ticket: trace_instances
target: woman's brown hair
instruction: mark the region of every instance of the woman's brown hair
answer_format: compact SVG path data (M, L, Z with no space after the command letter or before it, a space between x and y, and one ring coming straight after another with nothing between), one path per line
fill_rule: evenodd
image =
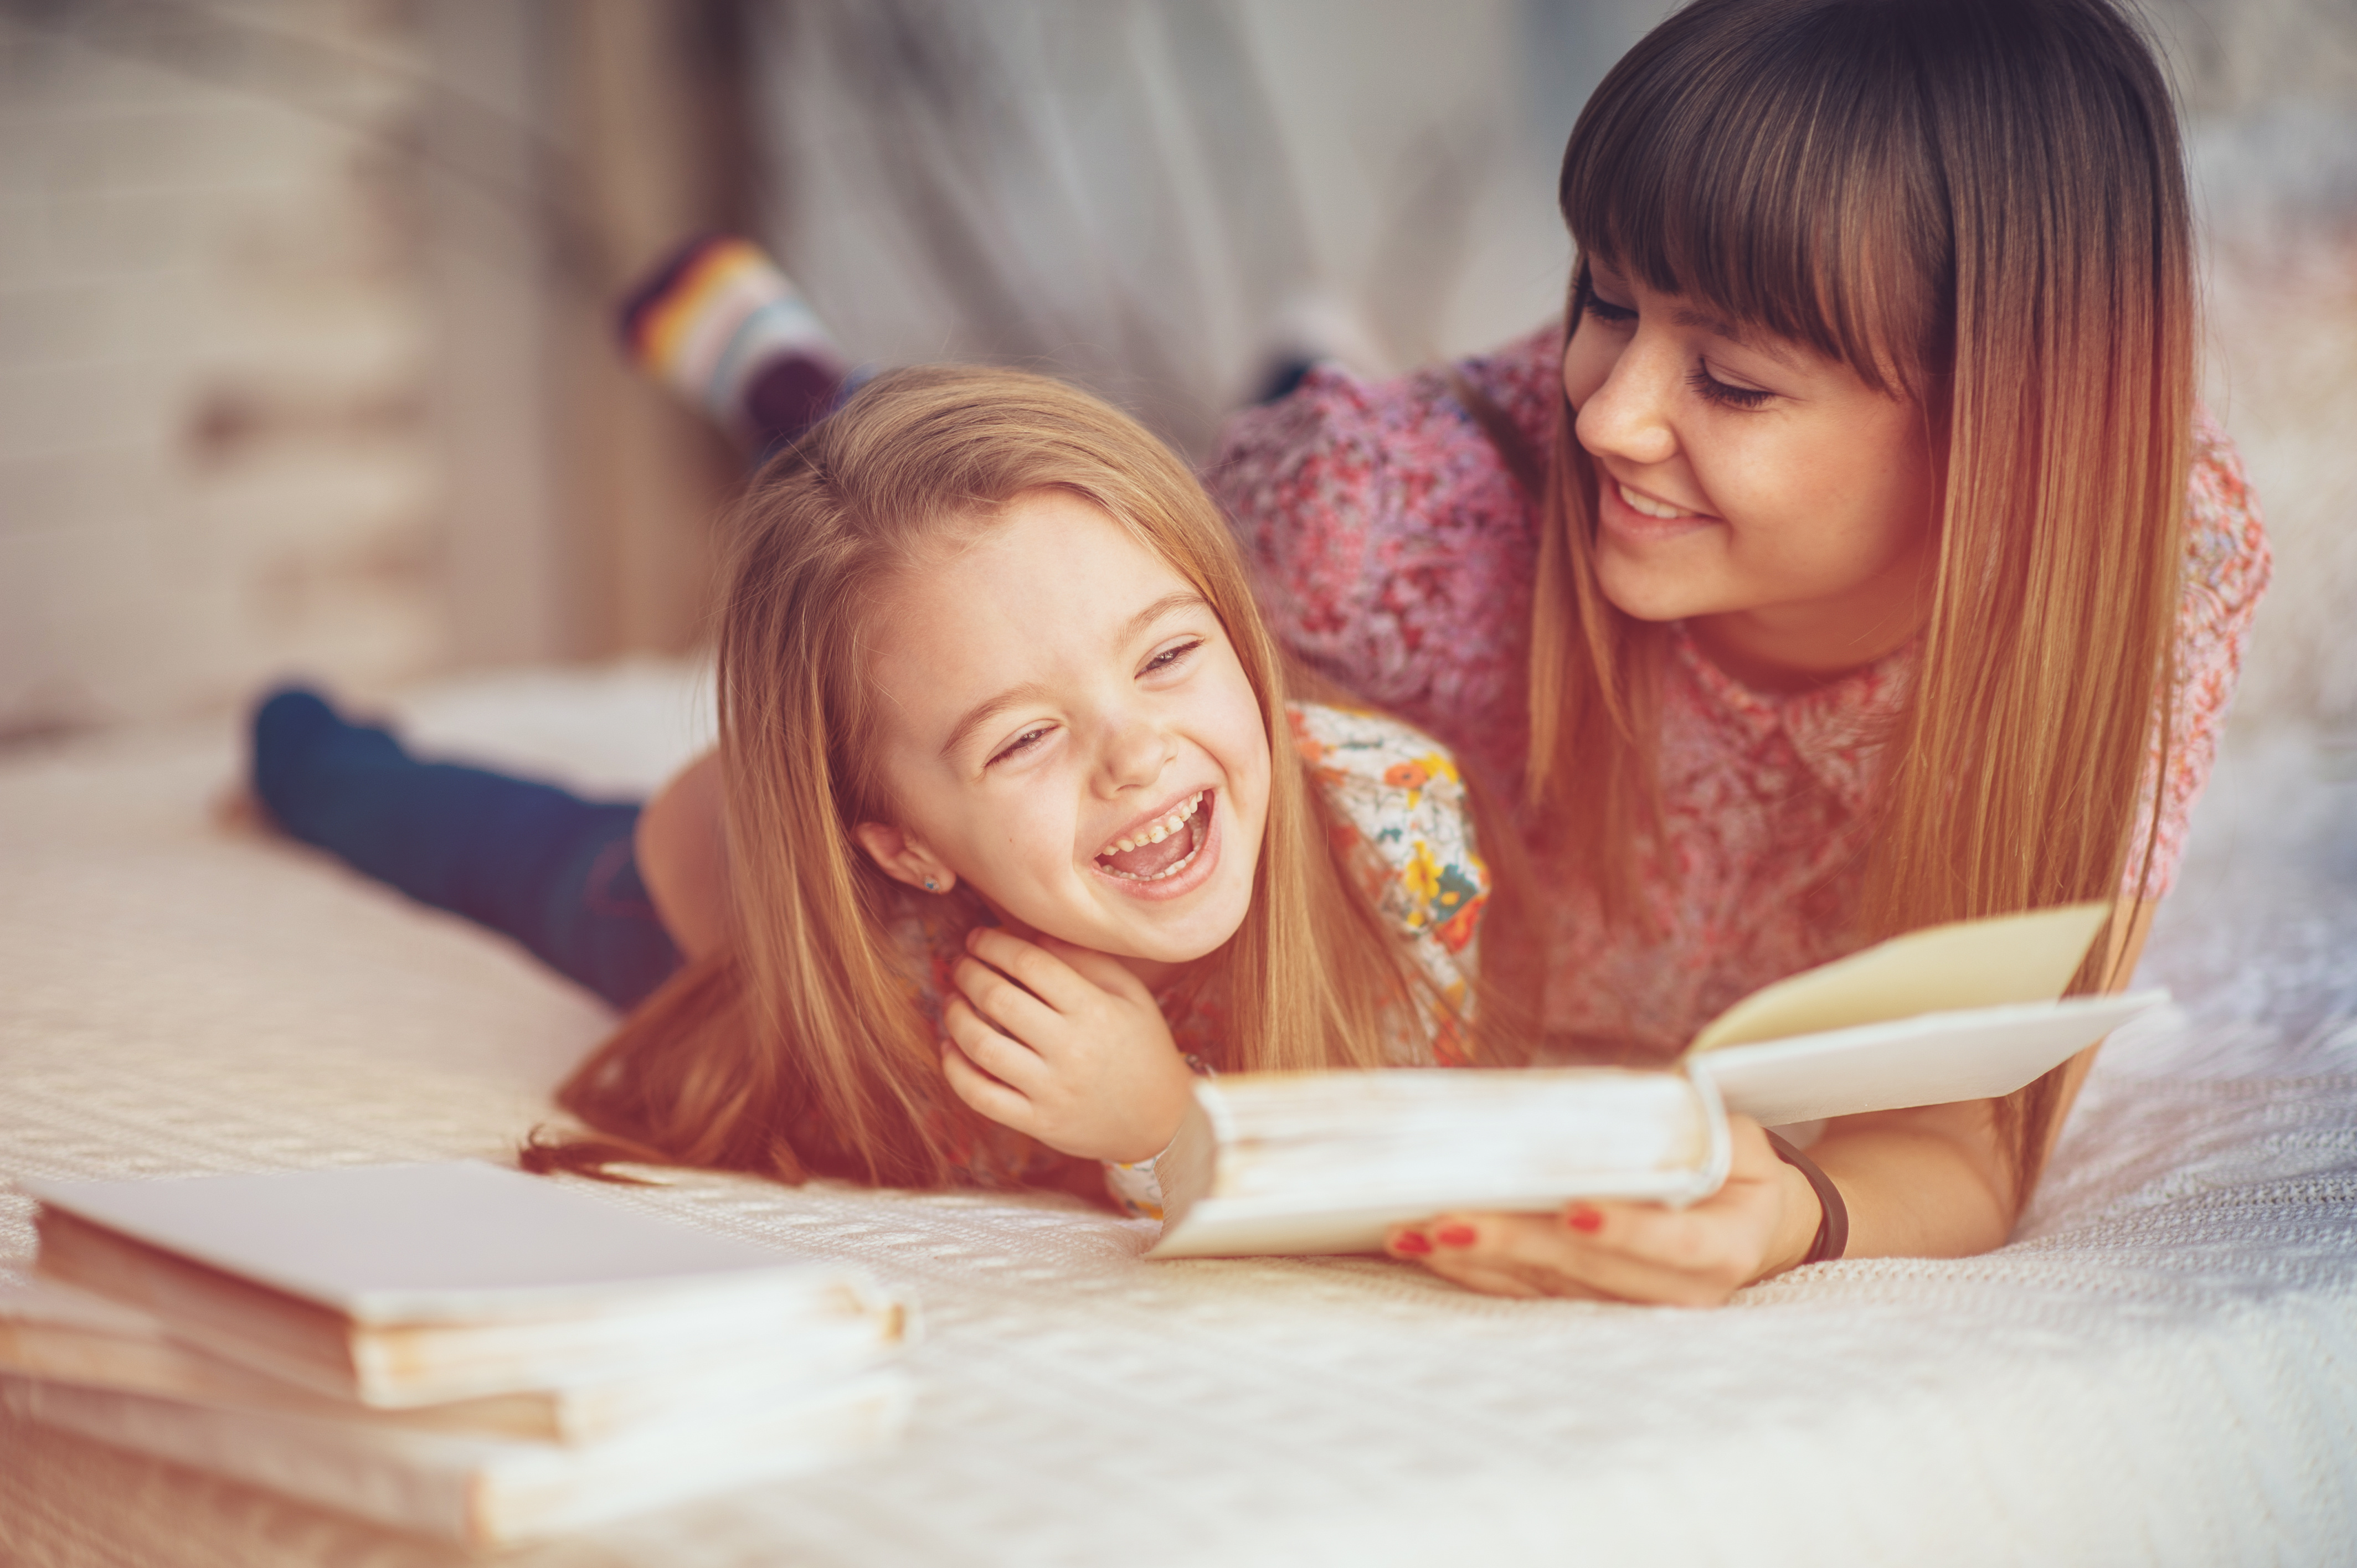
M1272 754L1271 796L1248 916L1214 957L1229 1030L1219 1065L1250 1070L1382 1066L1386 1013L1414 990L1398 945L1348 874L1292 741L1281 660L1255 609L1242 561L1213 503L1184 464L1134 420L1062 382L1011 371L945 367L899 371L876 379L759 475L741 510L717 644L720 742L735 921L728 949L687 968L641 1004L563 1087L558 1100L599 1135L531 1146L527 1165L591 1170L617 1159L748 1170L791 1181L820 1173L890 1185L938 1187L956 1178L955 1149L981 1122L948 1091L938 1059L938 1026L923 1014L888 924L912 896L877 869L852 840L854 824L897 818L877 763L879 714L863 650L894 580L984 529L1017 497L1054 487L1084 498L1201 592L1223 624L1258 700Z
M1581 115L1563 159L1559 203L1581 254L1828 356L1922 413L1939 473L1935 573L1909 703L1887 743L1882 800L1864 868L1859 940L1953 919L2098 898L2150 882L2158 803L2138 794L2149 752L2167 753L2170 648L2190 446L2195 331L2189 211L2172 102L2147 42L2108 0L1700 0L1658 27L1609 72ZM1598 468L1575 438L1567 404L1553 435L1532 632L1530 818L1565 825L1563 849L1598 889L1612 919L1643 923L1640 865L1660 840L1654 732L1661 636L1604 598L1594 564ZM2057 1101L2060 1069L2001 1107L2018 1202L2032 1189ZM1567 331L1579 325L1589 287L1585 259L1573 275ZM2104 984L2101 940L2074 988Z

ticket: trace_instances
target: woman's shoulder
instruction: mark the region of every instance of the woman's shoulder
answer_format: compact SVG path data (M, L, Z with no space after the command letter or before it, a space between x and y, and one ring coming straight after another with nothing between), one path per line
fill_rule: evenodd
M1251 501L1286 480L1314 477L1329 485L1373 482L1385 474L1469 461L1495 467L1495 450L1458 397L1458 383L1470 386L1504 412L1531 442L1544 442L1549 431L1558 375L1560 326L1551 324L1488 353L1386 379L1364 379L1333 361L1313 366L1292 392L1270 403L1242 411L1226 423L1207 478L1221 493Z
M1474 934L1490 885L1490 874L1478 851L1465 785L1454 755L1446 746L1408 724L1370 710L1296 702L1287 707L1296 750L1329 810L1333 832L1380 912L1404 936L1431 936L1451 953L1462 950Z
M2169 725L2155 727L2140 790L2139 817L2159 791L2159 811L2151 865L2134 855L2124 875L2123 893L2157 898L2171 886L2190 829L2192 810L2204 789L2236 686L2251 624L2271 575L2272 560L2257 501L2233 442L2205 411L2196 411L2187 499L2182 575L2172 658L2172 697Z
M2196 410L2193 431L2193 454L2189 480L2186 520L2185 587L2188 613L2213 622L2245 618L2271 576L2272 560L2260 508L2238 449L2206 410Z
M1491 355L1390 381L1364 381L1333 366L1315 369L1291 396L1237 416L1206 479L1231 518L1272 631L1293 651L1361 695L1450 736L1488 767L1518 744L1529 595L1538 541L1534 510L1457 389L1468 387L1532 431L1545 432L1555 403L1557 328L1546 328Z

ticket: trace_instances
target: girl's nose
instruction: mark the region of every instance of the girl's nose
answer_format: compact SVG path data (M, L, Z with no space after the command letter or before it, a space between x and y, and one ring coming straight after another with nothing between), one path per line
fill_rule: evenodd
M1670 419L1670 400L1682 379L1682 368L1673 345L1649 343L1641 332L1620 350L1605 380L1578 408L1574 432L1581 446L1598 457L1618 457L1632 464L1650 465L1668 461L1679 447Z
M1129 789L1150 787L1159 779L1174 755L1168 738L1160 726L1141 719L1116 723L1106 738L1101 763L1102 778L1108 794Z

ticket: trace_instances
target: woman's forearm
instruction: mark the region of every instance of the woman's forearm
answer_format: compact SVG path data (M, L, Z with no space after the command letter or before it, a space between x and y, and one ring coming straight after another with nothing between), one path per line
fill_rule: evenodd
M1810 1155L1839 1186L1851 1214L1849 1256L1964 1256L1993 1249L2006 1241L2018 1213L2012 1163L1999 1144L1994 1101L1980 1101L1849 1118L1835 1122ZM2104 990L2125 991L2142 951L2157 907L2152 900L2123 900L2111 927ZM2051 1153L2099 1047L2080 1053L2066 1066L2044 1152Z
M1986 1251L2004 1243L2015 1219L2011 1171L2000 1147L1993 1101L1978 1101L1840 1119L1807 1153L1838 1187L1848 1210L1850 1230L1846 1256L1956 1257Z

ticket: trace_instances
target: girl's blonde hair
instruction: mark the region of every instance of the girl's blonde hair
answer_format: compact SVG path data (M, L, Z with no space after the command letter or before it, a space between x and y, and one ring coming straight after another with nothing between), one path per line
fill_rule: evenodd
M1412 989L1398 946L1345 869L1291 738L1283 671L1222 517L1188 467L1135 422L1090 396L1043 376L983 368L926 368L881 375L760 474L741 510L717 647L720 735L736 939L726 952L689 966L640 1005L562 1088L558 1100L603 1136L528 1150L528 1164L592 1168L617 1158L748 1170L791 1181L820 1173L893 1185L940 1187L955 1177L955 1149L983 1123L948 1091L938 1058L939 1028L920 1009L902 951L887 928L909 895L857 850L853 826L898 819L877 764L880 714L865 656L895 580L992 521L1018 496L1055 487L1085 499L1200 592L1222 622L1257 698L1272 754L1270 801L1249 914L1214 963L1228 1028L1220 1065L1246 1070L1381 1066L1383 1015Z
M2158 803L2138 811L2138 782L2157 725L2164 756L2193 393L2193 291L2187 199L2171 98L2145 40L2109 0L1697 0L1658 27L1609 73L1580 117L1562 164L1560 206L1581 253L1826 355L1921 410L1938 469L1936 567L1910 696L1885 750L1887 772L1864 873L1861 940L1955 918L2116 897L2130 863L2149 887ZM1531 820L1564 825L1566 849L1620 921L1641 922L1640 858L1661 843L1655 733L1663 636L1604 598L1595 567L1597 466L1574 437L1569 406L1561 408L1547 468L1531 653ZM2060 1070L2007 1101L2001 1118L2025 1202L2056 1104ZM1573 278L1567 331L1578 327L1589 286L1584 260ZM2102 940L2076 986L2102 984Z

